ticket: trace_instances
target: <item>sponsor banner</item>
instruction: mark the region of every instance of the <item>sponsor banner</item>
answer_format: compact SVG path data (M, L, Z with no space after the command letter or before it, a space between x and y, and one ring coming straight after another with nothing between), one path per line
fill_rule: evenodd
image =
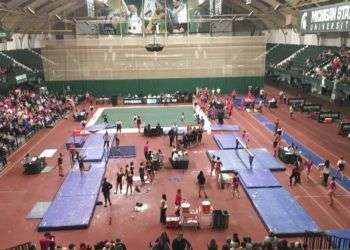
M299 11L298 24L300 33L303 34L319 33L326 32L350 32L350 2L345 2L340 4L328 5Z
M296 106L300 107L304 105L305 101L305 99L303 98L290 98L288 99L288 103L289 107L291 105L296 107Z
M348 123L342 123L341 126L341 130L344 131L350 131L350 122Z
M338 119L340 119L340 112L328 111L321 111L319 114L318 119L320 122L324 121L324 119L328 118L332 118L333 120Z
M302 108L302 111L305 112L319 112L321 110L322 106L319 104L304 104Z

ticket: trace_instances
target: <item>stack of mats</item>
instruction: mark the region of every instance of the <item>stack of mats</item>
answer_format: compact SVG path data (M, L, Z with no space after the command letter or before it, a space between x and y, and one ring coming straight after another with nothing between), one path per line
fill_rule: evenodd
M220 149L228 150L229 149L235 149L236 147L236 139L238 139L242 142L244 142L240 136L238 136L231 134L217 134L213 135L213 137L214 140ZM239 148L242 148L241 144L240 146L239 144Z
M318 155L295 139L290 135L286 132L283 132L282 137L285 141L287 144L291 145L293 144L298 147L298 150L300 150L302 155L308 159L312 160L313 162L316 166L325 161L324 159L323 159ZM257 120L271 131L274 132L274 124L264 116L260 114L255 114L254 116ZM343 179L340 179L340 175L336 177L337 182L346 189L350 191L350 179L345 176L344 177ZM332 166L330 174L334 177L336 173L336 169Z
M72 148L82 148L87 138L87 136L73 136L69 137L69 138L66 143L66 147L67 149Z
M111 147L109 154L109 158L129 158L136 157L136 150L135 146L121 146L117 147Z
M239 131L240 129L241 128L237 125L223 124L224 125L217 124L213 124L215 125L211 125L211 131Z
M220 158L223 164L222 171L227 173L237 171L239 174L242 185L252 203L263 222L267 230L274 232L277 236L298 236L302 235L307 231L315 232L320 231L319 227L292 196L281 185L271 172L274 170L285 170L284 166L268 152L264 149L252 149L250 150L255 156L252 167L249 164L249 155L247 151L243 149L236 150L211 150L206 152L210 159L213 155ZM234 135L220 135L214 137L218 144L222 148L228 148L227 143L222 142L226 140L236 143Z
M99 124L93 125L86 128L88 131L93 133L99 131L103 130L108 129L116 128L116 125L111 123L101 123Z
M81 149L80 154L84 158L84 162L98 162L102 161L105 152L105 148L103 147L104 141L103 136L105 135L102 133L96 133L98 134L93 134L89 135L85 142L84 147ZM111 137L110 146L114 140L114 134L108 134Z
M87 228L91 220L93 214L101 183L103 177L105 172L105 162L101 162L99 163L91 163L91 167L89 171L80 172L78 166L74 166L65 179L57 193L55 198L48 209L39 225L38 230L40 231L53 230L76 229Z

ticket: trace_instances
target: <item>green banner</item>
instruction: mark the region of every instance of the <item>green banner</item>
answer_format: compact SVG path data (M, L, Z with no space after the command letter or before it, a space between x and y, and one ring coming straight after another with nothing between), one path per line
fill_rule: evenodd
M323 33L326 32L350 32L350 2L345 2L338 4L330 5L314 8L302 10L299 12L299 16L298 20L299 30L301 34Z

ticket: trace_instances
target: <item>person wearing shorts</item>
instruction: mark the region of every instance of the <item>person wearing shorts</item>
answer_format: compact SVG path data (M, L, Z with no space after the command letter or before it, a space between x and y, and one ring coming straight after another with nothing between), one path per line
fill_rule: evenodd
M345 167L346 163L343 156L341 156L337 163L337 171L335 176L337 177L339 173L340 175L340 179L343 180L344 176L343 172L344 172Z
M331 205L333 205L333 198L335 197L335 193L336 187L335 177L332 177L331 182L329 184L329 200L330 198L329 203Z
M240 198L239 190L239 186L240 182L239 179L238 172L235 172L232 180L232 184L233 198L237 195L237 198Z
M310 179L310 176L311 170L313 163L311 160L307 160L304 165L305 165L306 175L307 180L309 183Z

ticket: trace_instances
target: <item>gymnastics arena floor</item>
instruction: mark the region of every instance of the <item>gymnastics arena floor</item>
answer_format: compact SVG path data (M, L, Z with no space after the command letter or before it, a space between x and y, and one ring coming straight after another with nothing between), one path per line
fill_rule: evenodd
M193 206L198 206L200 201L197 196L196 176L201 169L207 175L207 190L210 200L215 208L228 210L231 215L228 229L224 231L215 231L205 228L198 230L184 229L184 236L190 240L195 249L204 249L207 243L204 239L215 238L220 245L225 241L226 237L236 232L241 236L251 236L253 240L261 241L268 233L245 192L241 189L241 199L233 199L230 190L218 190L215 177L209 177L210 167L206 154L207 150L217 150L218 148L211 135L204 134L202 145L190 149L190 167L187 171L171 170L167 161L164 169L157 173L154 183L132 196L118 195L112 194L112 207L96 206L89 227L82 230L54 231L57 241L66 246L70 243L80 244L80 239L91 244L104 239L122 238L130 249L143 249L165 230L172 239L177 231L166 229L159 224L159 201L164 192L168 197L168 215L173 212L173 203L176 188L183 188L183 195ZM27 214L38 201L52 201L64 180L58 177L58 172L56 168L49 172L30 176L23 175L22 158L28 153L38 155L45 149L57 149L56 155L47 159L48 165L55 166L58 152L64 153L64 170L66 175L70 168L69 156L64 145L74 129L81 126L70 118L58 122L54 128L41 130L27 143L9 157L10 165L0 173L0 233L0 249L15 245L19 242L33 241L37 243L42 235L37 229L40 219L26 219ZM302 185L289 187L290 170L287 165L285 171L273 172L273 175L312 218L322 230L350 228L350 193L339 187L333 208L328 205L327 191L320 183L320 175L316 168L312 170L310 182L306 182L304 174L302 178ZM338 135L334 124L319 124L300 113L296 113L296 121L290 121L287 106L282 106L276 110L264 110L264 115L271 121L279 118L284 129L316 153L335 162L341 154L350 162L349 156L350 148L349 143ZM113 184L115 175L119 167L134 161L137 166L143 159L143 146L146 140L150 141L151 148L161 149L167 157L171 152L167 136L149 139L137 134L123 134L120 138L120 145L136 145L136 157L131 159L123 158L109 159L105 175ZM246 129L250 134L250 148L264 148L272 152L272 133L262 125L251 114L234 109L231 120L225 120L225 124L239 125L240 129ZM137 201L147 205L147 210L140 212L134 212L134 206ZM275 93L273 89L266 88L268 92ZM124 118L131 122L131 115ZM189 115L193 116L193 110L189 110ZM346 169L346 175L350 174L350 169ZM100 193L97 200L103 200ZM157 119L163 116L158 113ZM175 114L181 113L180 108Z

